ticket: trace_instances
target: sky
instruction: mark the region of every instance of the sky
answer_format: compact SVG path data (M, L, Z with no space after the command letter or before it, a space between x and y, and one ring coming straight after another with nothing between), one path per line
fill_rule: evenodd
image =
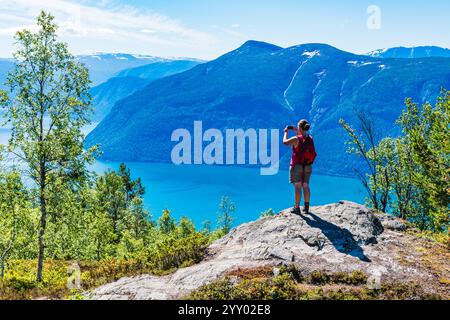
M81 0L0 0L0 57L11 57L14 47L14 35L16 31L25 28L35 30L35 18L41 9L52 12L59 27L60 39L68 43L72 54L88 54L98 52L116 52L171 57L189 57L210 60L238 47L248 40L266 41L283 47L306 43L326 43L353 53L365 53L376 49L399 46L433 45L450 48L450 20L447 15L450 10L450 0L370 0L343 0L339 1L323 0L165 0L103 0L99 1Z

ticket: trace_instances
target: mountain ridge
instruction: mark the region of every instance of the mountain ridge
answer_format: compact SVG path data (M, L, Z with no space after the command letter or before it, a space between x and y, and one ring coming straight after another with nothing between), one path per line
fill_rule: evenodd
M372 116L381 128L386 128L385 135L397 135L401 131L394 125L404 106L404 99L409 96L419 103L427 101L433 102L441 87L450 86L450 58L384 59L349 53L325 44L304 44L282 49L259 42L246 42L244 45L209 62L198 65L187 71L154 81L143 89L117 103L107 117L87 137L87 145L101 144L105 160L159 162L170 162L171 146L171 132L177 128L192 129L193 121L202 120L205 128L217 128L221 130L228 128L264 128L283 129L286 124L295 124L301 117L310 119L319 154L316 166L318 172L336 175L349 175L355 166L355 159L346 154L344 142L347 138L338 123L339 118L344 118L353 125L357 124L356 112L365 112ZM281 148L282 166L288 166L289 154L287 148Z
M186 59L176 58L160 57L148 55L142 55L123 53L98 53L96 54L82 55L76 56L76 59L86 65L90 71L90 75L94 86L103 83L112 77L116 77L120 72L125 70L155 63L168 63L174 61L180 61L180 60L196 62L200 63L201 60L193 58L184 58Z
M407 58L409 59L414 58L437 57L450 57L450 49L436 46L421 46L405 47L399 46L401 47L395 47L375 50L368 53L366 55L374 57L389 58Z
M140 90L155 80L188 70L202 62L195 60L167 60L163 61L155 62L119 71L116 75L110 78L106 81L90 89L95 113L92 119L94 121L100 121L108 114L116 102Z

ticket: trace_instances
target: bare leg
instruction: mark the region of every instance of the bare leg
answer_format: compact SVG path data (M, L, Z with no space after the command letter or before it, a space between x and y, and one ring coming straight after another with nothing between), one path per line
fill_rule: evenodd
M310 201L310 194L311 196L310 188L308 183L303 183L303 190L305 199L305 203L309 203Z
M299 207L300 206L301 198L301 185L300 183L296 183L294 184L295 192L295 207Z

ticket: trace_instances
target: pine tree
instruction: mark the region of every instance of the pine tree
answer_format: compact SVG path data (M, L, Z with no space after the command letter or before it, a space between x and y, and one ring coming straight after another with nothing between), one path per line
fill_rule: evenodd
M224 233L222 234L227 234L230 232L232 224L234 219L232 215L236 210L236 207L234 203L229 197L225 196L223 196L219 205L219 214L217 224L218 229L222 229L220 230Z

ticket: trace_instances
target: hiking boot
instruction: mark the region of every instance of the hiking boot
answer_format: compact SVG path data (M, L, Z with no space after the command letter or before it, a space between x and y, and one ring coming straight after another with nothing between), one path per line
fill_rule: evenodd
M309 203L306 203L304 204L303 213L308 214L309 214Z
M290 213L298 215L300 214L300 207L293 207L290 212Z

